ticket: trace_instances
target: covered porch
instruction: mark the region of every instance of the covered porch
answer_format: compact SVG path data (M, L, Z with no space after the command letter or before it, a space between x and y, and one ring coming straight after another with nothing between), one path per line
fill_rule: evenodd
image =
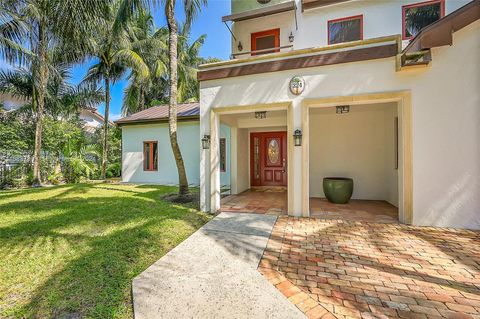
M336 204L328 202L325 198L310 198L310 217L320 219L370 222L383 223L398 223L398 208L383 200L363 200L353 199L347 204ZM280 216L287 215L287 193L285 189L265 188L254 188L235 195L228 195L222 198L220 212L250 213Z

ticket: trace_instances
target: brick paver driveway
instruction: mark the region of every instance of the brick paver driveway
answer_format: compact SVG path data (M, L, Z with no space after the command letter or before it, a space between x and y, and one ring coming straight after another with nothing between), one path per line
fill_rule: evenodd
M396 317L407 318L480 318L480 232L473 231L374 223L331 221L303 218L279 217L260 264L259 269L276 287L310 318L388 318Z

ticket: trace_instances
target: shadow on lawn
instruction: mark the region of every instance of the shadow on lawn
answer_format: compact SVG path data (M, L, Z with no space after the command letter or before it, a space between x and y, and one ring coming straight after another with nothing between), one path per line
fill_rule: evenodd
M18 258L24 255L38 253L32 249L45 240L55 243L67 241L71 250L84 252L71 260L57 272L52 274L42 286L38 287L26 305L15 311L15 316L33 318L81 318L85 316L96 318L131 317L131 280L142 271L207 221L208 217L186 206L174 205L160 201L160 196L175 189L170 188L150 186L151 191L144 189L136 192L134 186L128 189L94 184L96 185L80 185L68 188L56 195L37 200L0 204L0 211L16 211L26 207L39 214L36 218L6 227L0 228L0 241L3 251L8 253L1 258ZM122 193L129 193L125 197L117 196L106 197L102 196L87 198L75 197L90 192L95 192L95 189L106 189ZM50 210L58 210L62 212L52 214Z

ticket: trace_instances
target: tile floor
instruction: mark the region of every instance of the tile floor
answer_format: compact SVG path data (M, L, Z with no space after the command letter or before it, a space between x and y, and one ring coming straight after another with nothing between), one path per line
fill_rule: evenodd
M480 319L480 232L474 231L353 221L323 220L311 218L297 218L281 216L277 220L258 270L293 303L310 318L463 318Z
M358 200L352 200L347 204L342 205L329 203L326 199L316 198L310 198L311 217L321 219L361 221L387 223L398 223L398 209L394 206L384 201ZM273 215L279 216L286 215L287 199L287 194L285 190L277 189L266 188L262 189L252 189L237 195L231 195L222 199L221 204L221 212L242 212Z

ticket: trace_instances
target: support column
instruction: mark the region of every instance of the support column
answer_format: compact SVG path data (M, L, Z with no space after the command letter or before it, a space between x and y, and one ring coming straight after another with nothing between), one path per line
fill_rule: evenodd
M210 149L203 149L202 144L200 150L200 210L204 212L210 212L210 196L209 198L210 190ZM210 135L210 111L205 111L201 109L200 132L200 140L205 135ZM201 144L201 142L201 140L197 141Z
M237 158L238 148L238 128L236 127L231 127L230 130L230 166L230 185L231 191L230 189L231 194L238 194L238 184L237 180L238 172Z
M210 114L210 180L210 197L211 201L210 206L210 213L216 213L220 208L220 203L221 193L220 186L221 188L220 177L220 169L219 146L219 127L220 129L219 116L215 112L211 111Z

